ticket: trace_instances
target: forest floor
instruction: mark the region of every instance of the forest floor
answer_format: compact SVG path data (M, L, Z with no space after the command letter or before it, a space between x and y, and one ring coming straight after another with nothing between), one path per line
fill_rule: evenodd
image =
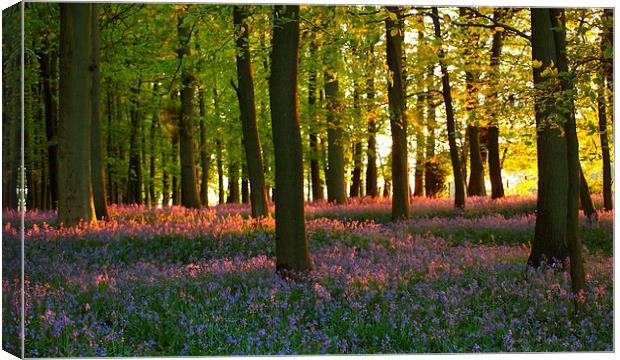
M111 221L59 230L54 212L27 212L25 221L26 357L277 354L550 351L613 351L613 213L600 212L598 223L588 224L582 216L581 234L585 249L587 289L584 313L574 314L569 274L554 269L533 270L526 265L535 222L535 197L511 197L497 201L481 198L469 199L465 213L455 216L450 199L414 199L411 219L395 224L389 222L390 200L360 201L344 206L307 204L307 229L314 270L300 281L285 281L274 273L274 219L249 220L249 205L224 205L204 210L187 210L180 207L153 209L137 206L111 206ZM10 210L3 215L3 348L17 352L18 320L9 315L19 313L19 216Z

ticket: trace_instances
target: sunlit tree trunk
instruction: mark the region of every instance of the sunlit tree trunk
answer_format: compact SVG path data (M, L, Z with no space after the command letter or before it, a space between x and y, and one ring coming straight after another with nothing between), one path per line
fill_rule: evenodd
M367 155L366 178L366 195L372 197L378 197L378 187L377 180L378 174L376 160L377 162L376 149L376 138L377 126L374 118L372 114L368 120L368 136ZM374 108L375 91L374 76L373 68L374 70L374 45L370 45L370 50L368 55L370 59L368 69L370 70L366 80L367 92L367 112Z
M320 155L319 149L318 128L317 130L319 120L318 119L316 105L317 95L316 97L317 90L316 86L317 76L317 71L315 67L311 65L311 67L308 79L308 102L310 117L309 146L310 144L310 165L312 192L312 200L316 201L324 199L324 193L323 186L320 174L320 163L319 159ZM317 51L317 45L313 38L310 44L310 58L315 60Z
M91 138L92 102L91 97L92 75L90 70L92 46L92 4L79 3L61 3L60 7L61 17L60 44L60 112L58 134L59 186L58 221L66 226L76 225L82 220L88 222L95 221L96 217L93 200L91 181Z
M488 159L489 175L491 183L491 197L495 199L504 197L504 191L501 173L501 167L499 145L499 124L497 120L497 91L493 90L488 98L491 103L489 117L489 125L487 129L487 139ZM499 61L503 45L503 31L495 31L492 40L490 66L493 73L492 80L492 85L498 85L500 80L497 74L499 74ZM493 15L494 19L500 19L502 9L495 9Z
M308 249L308 243L305 230L304 211L302 147L299 120L297 86L299 59L299 5L275 5L272 47L271 77L269 83L269 89L275 157L275 178L277 193L275 200L276 240L276 268L279 272L294 271L303 271L312 269Z
M392 220L404 219L409 217L409 189L407 155L407 121L405 113L405 97L403 83L402 60L402 44L404 37L404 32L402 20L400 13L402 9L395 7L386 7L390 14L396 14L398 19L394 20L392 16L385 19L386 27L386 55L389 72L388 83L388 95L390 114L390 124L392 139L392 148L391 159L393 192L392 199Z
M465 206L465 190L463 174L461 171L461 164L456 141L456 131L455 126L454 111L452 103L452 99L449 74L445 60L445 55L442 46L438 52L439 59L442 75L442 90L446 111L448 138L455 188L455 207L462 210ZM435 38L441 40L441 27L440 27L438 11L437 7L432 7L432 17L434 26Z
M608 63L604 63L601 73L601 79L598 85L598 93L597 102L599 130L601 146L603 181L603 194L604 210L613 210L612 177L610 151L607 129L607 119L605 85L610 88L610 98L613 100L613 61ZM605 9L603 18L604 22L604 30L601 36L601 51L603 54L608 47L613 47L613 9ZM613 124L613 107L610 107L610 113L612 117ZM613 106L613 101L608 104Z
M91 153L92 171L92 185L95 210L97 219L105 219L109 218L105 180L105 170L103 160L103 150L101 142L102 131L100 113L100 83L100 73L99 36L98 5L93 3L92 8L92 64L91 68L92 74L92 92L91 96L92 102L92 116L91 139L92 149Z
M199 104L200 118L199 127L200 135L199 133L200 143L200 155L202 171L201 176L200 197L201 203L203 207L208 207L208 194L210 162L211 158L207 150L206 135L206 115L204 93L202 87L199 91Z
M249 47L249 29L246 19L248 15L248 9L243 6L234 6L233 11L236 34L237 55L236 56L238 85L237 94L240 107L245 153L247 161L247 174L249 178L252 213L253 217L268 216L268 202L265 190L264 168L261 145L259 137L254 94L253 73Z

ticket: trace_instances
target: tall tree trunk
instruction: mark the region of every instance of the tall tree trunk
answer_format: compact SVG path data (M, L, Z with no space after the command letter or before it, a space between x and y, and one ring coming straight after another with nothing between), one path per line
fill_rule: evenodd
M48 146L47 148L49 188L51 199L51 207L56 209L58 197L58 187L57 178L58 174L57 147L57 139L58 109L56 97L56 91L55 81L57 73L57 53L55 49L48 52L44 51L39 55L40 66L42 73L45 113L45 128Z
M179 161L179 133L177 132L173 135L172 144L173 149L172 154L172 168L171 175L172 179L171 183L172 189L172 205L181 205L181 189L180 189L178 168L177 168Z
M376 160L376 138L377 126L374 117L370 116L368 120L368 138L367 155L366 178L366 195L374 198L378 196L378 191L377 178L378 176ZM374 108L375 89L374 80L374 45L371 45L369 53L370 63L368 67L369 73L366 80L367 92L367 110Z
M92 76L90 71L92 44L92 4L62 3L60 7L61 19L60 44L60 111L58 141L58 152L59 168L58 177L59 185L58 220L66 226L76 225L82 220L87 222L96 221L91 184L91 164L90 160L91 144L91 129L92 105L91 96Z
M417 96L416 103L416 118L415 125L416 153L414 179L414 189L413 196L418 197L422 197L424 194L424 189L425 165L426 161L425 157L426 147L426 139L423 132L425 119L424 112L425 105L428 95L422 94ZM424 91L425 75L423 72L422 74L417 76L416 80L418 92ZM418 42L417 46L419 52L424 43L425 36L423 31L418 30Z
M152 205L157 206L158 200L155 189L156 167L155 161L156 157L155 147L156 141L160 135L159 128L159 108L156 108L153 112L151 122L149 148L150 157L149 162L149 172L150 176L149 187L149 192L151 200ZM153 85L153 91L156 96L159 97L158 90L158 84L156 81Z
M131 89L131 99L130 120L131 124L130 131L129 158L129 164L127 188L127 202L129 203L142 204L143 200L142 195L142 166L140 146L141 131L141 116L139 108L138 95L139 94L140 82L138 82L138 86Z
M442 92L444 99L446 111L448 137L455 188L455 207L458 209L464 209L465 205L465 190L463 174L461 171L461 163L456 141L456 134L454 112L452 104L452 100L449 74L445 60L445 56L443 47L438 50L439 62L442 74ZM438 11L437 7L432 7L432 17L434 26L435 38L441 41L441 27L440 27Z
M221 143L221 139L219 137L216 141L216 150L218 178L218 204L225 204L225 195L223 175L224 171L223 168L222 147Z
M249 45L249 29L246 19L248 15L248 10L246 6L234 6L233 13L236 35L237 54L236 56L238 84L237 95L240 107L245 153L247 161L247 172L249 178L252 213L253 217L268 216L268 201L265 189L264 169L261 145L259 138L254 93L253 74Z
M504 191L501 173L501 167L499 145L499 125L497 118L497 91L493 90L488 98L491 104L489 118L490 123L487 129L487 139L488 159L489 175L491 183L491 195L493 199L504 198ZM492 80L492 84L498 85L499 81L499 61L503 45L503 31L495 31L492 40L490 66L493 73ZM493 15L494 19L499 20L501 17L501 9L496 8Z
M346 202L346 198L344 176L344 162L343 139L342 134L340 105L338 97L339 87L338 80L335 73L333 73L334 69L328 69L325 73L325 94L327 105L327 119L328 127L327 131L328 139L328 166L326 175L327 179L328 201L343 204Z
M191 208L200 208L200 201L197 188L195 165L194 145L193 136L194 131L193 124L193 107L192 103L194 95L194 76L188 66L183 66L182 73L182 80L183 86L181 90L181 113L179 121L180 145L181 175L181 204L186 207ZM191 52L189 45L191 34L191 28L189 23L185 19L184 15L179 15L177 28L178 32L179 45L178 56L180 63L185 56L190 56Z
M312 190L312 200L315 201L322 200L324 197L323 185L320 174L320 165L319 158L321 155L319 151L318 140L318 128L319 122L316 109L316 88L317 70L313 66L310 71L308 82L308 103L311 121L309 135L311 156L310 157L310 166ZM313 59L316 57L316 52L317 46L313 39L310 44L310 58Z
M528 263L533 266L537 266L545 259L552 262L563 262L570 257L570 269L573 293L577 293L585 287L583 264L578 228L579 224L578 212L579 198L579 170L578 147L573 102L569 100L570 108L566 109L566 98L573 89L570 80L565 78L558 79L542 72L552 64L556 64L559 72L568 73L562 9L531 8L532 37L532 59L541 62L542 66L533 69L535 87L543 92L535 98L537 134L539 184L535 235ZM549 116L562 117L563 130L549 123Z
M297 84L299 61L299 5L275 5L272 44L271 76L269 82L269 89L275 157L275 177L277 194L275 198L276 242L276 269L280 272L310 270L312 266L308 250L308 243L305 230L303 187L302 147L299 120Z
M102 133L100 111L100 72L99 67L100 63L99 46L99 32L98 9L97 4L92 4L92 63L91 67L92 75L92 95L91 93L92 109L91 143L92 145L91 155L92 169L92 186L95 211L97 219L108 219L109 215L107 203L105 168L103 158L103 148L101 140Z
M597 109L598 107L598 122L601 146L603 183L603 197L604 209L608 211L613 210L612 177L610 151L607 129L607 118L605 88L605 80L601 80L598 86ZM606 48L613 45L613 14L611 9L604 9L604 15L605 25L603 34L601 36L601 53L604 53ZM613 87L613 63L603 64L603 69L600 78L607 79L607 85L611 90ZM612 120L613 124L613 108L611 108ZM612 89L611 95L613 100L613 91Z
M436 109L434 105L429 103L427 109L427 128L428 134L426 148L425 177L425 186L426 196L430 198L436 198L441 190L443 184L437 173L437 163L435 157L435 138L436 116Z
M481 154L483 153L480 144L480 127L473 125L469 125L467 133L468 133L470 162L470 176L468 184L467 193L468 196L486 196L486 191L484 181L484 168Z
M390 112L390 123L392 139L392 150L391 157L393 190L392 203L392 220L404 219L409 217L409 189L407 155L407 121L405 113L405 97L403 83L402 60L402 44L404 37L403 21L401 17L401 9L397 7L386 7L389 12L397 15L397 21L390 17L386 18L386 44L387 64L389 69L388 86L388 96Z
M354 165L352 173L352 180L350 188L350 197L360 197L362 188L361 178L362 166L362 145L361 141L357 141L353 146L353 159Z
M209 172L211 156L207 151L206 136L206 114L204 96L204 90L201 88L199 92L200 130L200 155L202 171L201 177L200 198L202 206L207 207L209 206L208 201Z

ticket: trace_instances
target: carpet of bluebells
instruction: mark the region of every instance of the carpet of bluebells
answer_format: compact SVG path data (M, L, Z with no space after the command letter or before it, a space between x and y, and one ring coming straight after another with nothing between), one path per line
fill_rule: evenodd
M25 219L25 357L90 356L125 356L255 354L331 354L449 352L613 351L613 214L601 212L595 224L582 219L581 236L585 248L587 292L578 297L585 304L583 312L575 314L568 273L545 267L535 270L525 265L535 224L534 197L511 197L497 201L481 198L469 199L465 212L456 215L449 199L414 199L411 220L391 224L389 200L364 200L341 206L319 203L306 205L307 227L314 270L295 281L281 279L274 271L274 219L250 220L248 205L222 205L211 209L189 210L179 207L149 209L139 206L111 206L111 220L70 228L58 226L55 212L27 212ZM19 268L19 213L3 212L3 348L19 353Z

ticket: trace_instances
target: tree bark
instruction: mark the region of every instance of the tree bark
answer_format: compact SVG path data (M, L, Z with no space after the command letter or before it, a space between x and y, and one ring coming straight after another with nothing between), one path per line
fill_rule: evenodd
M58 141L59 145L58 150L59 169L58 178L59 184L58 221L66 226L72 226L77 224L82 220L88 222L96 221L91 184L91 164L90 160L92 107L91 95L92 77L90 73L92 44L92 4L62 3L60 7L61 19L60 44L61 51L60 58L60 111Z
M371 116L368 121L368 138L367 155L366 178L366 195L374 198L378 196L377 172L376 155L376 132L377 132L375 119ZM371 44L369 54L370 62L368 67L369 71L366 82L367 90L367 97L368 105L367 112L374 107L375 90L374 77L374 45Z
M57 74L57 53L55 49L48 51L42 51L39 57L43 87L43 93L45 112L45 127L47 142L49 144L47 148L49 189L51 198L51 207L56 209L58 197L58 185L57 180L58 168L56 135L57 137L58 111L56 96L57 88L56 90L55 81ZM47 39L46 42L49 46Z
M603 182L603 195L604 209L608 211L613 210L612 177L610 151L607 129L607 118L605 88L605 81L611 90L613 87L613 76L608 76L609 72L613 72L613 65L607 64L603 66L601 77L608 80L601 80L598 86L597 106L598 112L598 121L601 147ZM605 9L604 13L607 23L604 31L601 37L601 52L604 52L607 47L613 45L613 13L609 9ZM613 107L611 113L613 117ZM611 96L613 97L613 91Z
M470 156L470 176L467 191L468 196L486 196L486 191L484 181L484 168L481 154L482 152L480 144L480 127L473 125L469 125L468 128L469 150Z
M316 84L317 72L314 66L312 67L308 79L308 103L311 121L309 134L310 148L310 166L312 189L312 200L315 201L322 200L324 197L323 185L320 174L320 164L319 159L320 155L318 143L318 133L317 129L318 125L318 117L316 113ZM316 55L317 46L313 39L310 44L310 58L314 59Z
M101 141L102 134L100 112L100 72L99 67L100 63L99 46L99 33L98 8L97 4L92 4L92 63L91 67L92 77L92 92L91 96L92 104L92 118L91 137L92 149L91 153L92 171L92 186L95 211L97 219L108 219L109 217L107 202L105 170L103 158L103 149Z
M489 118L490 123L487 129L487 139L488 159L489 175L491 183L491 196L493 199L504 198L504 193L503 182L501 174L501 167L499 145L499 125L497 119L497 111L494 110L498 106L497 101L497 91L493 90L489 97L489 101L491 104ZM492 41L490 66L494 76L492 76L493 85L498 85L499 81L497 74L499 74L499 61L503 45L503 32L497 30L493 35ZM499 20L501 16L501 9L494 9L493 18Z
M538 158L539 182L535 235L528 264L536 267L544 260L552 262L563 262L570 257L570 269L573 293L578 294L585 286L584 272L579 235L579 167L578 148L573 101L569 100L570 108L566 109L566 98L573 89L571 81L566 77L556 78L542 72L552 64L557 64L558 71L562 74L568 74L562 9L531 8L532 37L532 59L541 62L542 66L533 69L535 87L542 92L535 99ZM564 122L562 130L548 121L551 115L561 118L560 123Z
M149 172L150 176L149 187L149 193L151 200L152 205L157 205L158 201L158 197L156 193L155 187L156 169L156 143L158 138L161 134L159 131L159 106L153 112L151 122L149 148ZM155 96L159 97L158 90L158 84L156 81L153 85L153 91Z
M140 129L141 115L139 111L139 106L138 98L140 83L139 82L137 87L131 89L131 95L130 102L131 106L130 111L130 133L129 156L129 163L127 187L127 202L131 204L142 204L143 201L142 196L142 164L140 154L140 136L141 138Z
M245 6L234 6L233 13L236 36L237 53L236 57L238 85L237 94L240 107L243 135L243 140L247 162L247 171L249 179L252 213L252 217L262 217L268 215L268 201L265 189L264 169L261 145L259 138L254 93L253 74L249 44L249 27L246 21L249 12Z
M340 121L341 112L338 98L339 86L336 74L333 73L334 69L328 69L325 73L325 96L327 104L327 123L328 127L327 131L328 143L328 167L326 175L327 179L328 201L343 205L346 201L344 175L344 159L342 129Z
M206 137L206 115L204 95L204 91L201 87L199 90L199 103L200 119L199 123L200 133L200 155L202 171L201 175L200 198L201 203L203 207L209 207L208 200L209 171L211 158L207 150Z
M312 268L308 250L308 243L305 230L303 186L302 146L299 121L297 86L299 59L299 5L275 5L272 44L271 76L269 82L269 88L275 156L275 177L277 194L275 198L276 238L276 269L283 274L289 271L306 271Z
M449 73L445 61L445 56L443 48L439 48L439 62L442 74L442 92L445 104L446 112L447 124L449 147L455 186L455 208L460 209L464 209L465 205L465 198L464 179L461 170L461 163L456 142L456 135L454 113L452 102ZM436 39L441 40L441 27L440 27L438 11L437 7L432 7L432 14L435 36Z
M403 51L402 44L404 37L403 20L401 16L402 9L395 7L387 7L388 11L398 17L395 21L391 16L386 19L386 54L389 71L388 80L388 95L390 114L390 124L392 140L392 149L391 156L393 193L392 198L392 221L409 218L409 187L407 155L407 121L405 113L405 97L403 83L402 58Z
M193 135L194 131L193 122L193 116L194 76L187 66L182 66L182 82L183 86L181 90L181 112L179 122L180 144L181 178L181 205L190 208L200 208L200 200L198 194L195 167L195 160ZM192 55L189 45L191 35L191 29L189 23L186 22L184 15L179 15L178 20L178 36L179 42L178 59L182 62L184 57Z

